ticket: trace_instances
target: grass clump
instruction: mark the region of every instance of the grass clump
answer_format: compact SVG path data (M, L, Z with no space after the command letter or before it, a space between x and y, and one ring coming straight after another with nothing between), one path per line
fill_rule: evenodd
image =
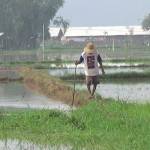
M23 140L27 140L31 141L35 143L61 145L61 144L70 145L75 149L87 149L118 150L129 150L133 149L138 150L146 150L150 149L150 138L149 134L150 128L150 105L148 104L141 105L135 104L129 104L124 102L120 102L109 100L92 101L89 104L79 108L72 112L67 113L63 113L58 111L50 110L27 110L16 112L18 111L8 112L4 112L10 115L3 115L3 118L1 118L0 127L0 139L7 137L12 138L17 138Z

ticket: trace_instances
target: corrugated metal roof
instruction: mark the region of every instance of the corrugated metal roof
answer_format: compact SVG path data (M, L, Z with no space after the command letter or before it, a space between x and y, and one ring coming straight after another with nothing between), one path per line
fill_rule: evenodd
M107 36L123 35L150 35L150 32L148 31L144 31L141 26L103 26L99 27L69 27L66 32L65 35L65 37L78 37L95 36L104 36L109 35Z

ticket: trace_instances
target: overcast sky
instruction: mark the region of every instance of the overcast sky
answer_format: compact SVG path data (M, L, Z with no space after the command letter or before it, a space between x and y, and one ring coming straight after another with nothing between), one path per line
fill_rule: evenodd
M65 3L63 7L58 11L57 16L62 16L70 22L70 26L105 26L124 25L126 26L131 25L140 25L145 15L147 15L150 11L150 0L65 0Z

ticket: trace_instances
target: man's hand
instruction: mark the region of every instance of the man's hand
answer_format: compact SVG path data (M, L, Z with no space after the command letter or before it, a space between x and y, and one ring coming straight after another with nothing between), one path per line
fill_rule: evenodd
M76 67L79 63L79 61L75 61L75 62Z

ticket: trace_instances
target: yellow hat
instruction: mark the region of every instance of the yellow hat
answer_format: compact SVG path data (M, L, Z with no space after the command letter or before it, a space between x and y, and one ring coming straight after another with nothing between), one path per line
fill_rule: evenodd
M93 43L92 42L88 42L90 43L87 43L86 47L84 48L84 52L87 53L94 53L95 51L95 47Z

